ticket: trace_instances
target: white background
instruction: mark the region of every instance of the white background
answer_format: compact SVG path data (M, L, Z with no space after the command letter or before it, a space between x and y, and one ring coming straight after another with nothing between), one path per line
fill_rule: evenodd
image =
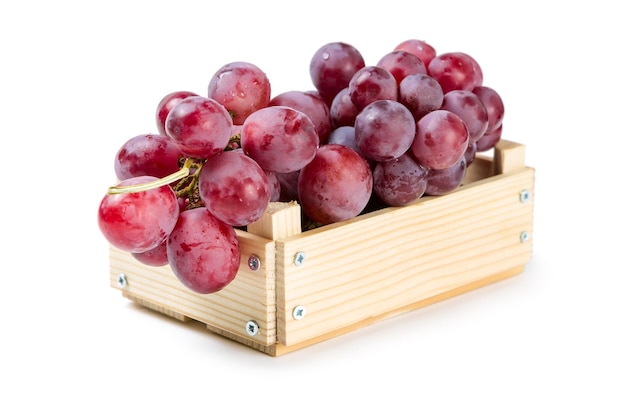
M315 415L534 416L626 416L625 292L623 195L625 70L622 22L614 1L570 2L531 1L516 3L478 1L384 2L265 2L240 0L232 2L77 2L4 2L0 9L0 138L2 142L2 286L0 290L0 414L5 416L104 415L194 416L198 415L301 416ZM532 258L523 275L275 359L212 334L200 326L186 325L135 306L109 286L107 245L96 224L96 207L114 177L112 163L117 148L133 135L155 131L154 110L162 95L181 88L204 94L210 77L221 65L236 60L251 61L266 71L275 92L310 88L308 60L321 44L340 40L356 45L370 65L400 42L410 38L424 39L441 52L459 50L474 56L483 68L485 84L499 91L505 102L504 137L527 145L527 164L536 168L535 223Z

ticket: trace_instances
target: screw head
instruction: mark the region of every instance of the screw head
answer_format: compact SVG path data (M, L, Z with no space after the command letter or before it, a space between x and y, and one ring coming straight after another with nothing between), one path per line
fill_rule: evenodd
M531 196L531 194L529 190L527 189L523 189L520 193L519 197L520 201L520 202L525 203L529 201Z
M299 305L293 308L292 315L295 320L300 320L304 318L306 314L306 309L303 305Z
M520 233L520 240L523 244L524 243L529 240L530 236L528 232L524 231Z
M261 265L261 261L260 258L256 255L252 254L248 259L248 264L249 268L253 271L258 271Z
M124 288L127 286L127 279L125 274L123 273L119 273L117 277L117 282L119 287L123 289Z
M300 266L303 264L306 257L306 256L305 252L300 251L296 253L294 257L294 265L296 266Z
M253 320L249 320L246 324L245 328L248 335L252 336L256 336L259 332L259 328L258 324L254 321Z

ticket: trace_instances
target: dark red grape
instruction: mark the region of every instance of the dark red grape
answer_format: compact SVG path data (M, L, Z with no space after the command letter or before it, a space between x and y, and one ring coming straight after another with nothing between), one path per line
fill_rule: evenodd
M264 170L267 177L270 191L269 196L269 202L275 202L280 201L281 193L281 184L277 174L274 171Z
M170 110L166 120L166 130L167 134L186 156L196 158L207 158L222 151L228 144L233 126L233 121L226 109L218 102L210 98L195 96L183 99Z
M483 152L492 149L500 141L502 133L503 128L503 124L499 124L501 125L493 131L486 133L476 142L477 148L477 152Z
M447 168L455 164L462 158L466 151L469 143L469 133L467 127L461 118L455 114L447 110L435 110L422 117L417 123L417 131L411 149L418 162L425 167L431 169L440 169Z
M218 69L209 81L208 90L208 97L214 99L225 107L232 116L233 123L241 126L248 116L257 110L268 106L271 98L271 84L266 74L258 67L252 63L237 61L225 65Z
M412 113L416 121L420 119L426 114L432 111L440 109L443 102L444 93L438 82L433 78L427 75L421 74L412 74L405 77L399 85L398 90L398 101L405 105Z
M379 162L374 169L373 174L373 189L376 194L382 201L391 206L404 206L412 203L419 199L425 192L427 184L427 178L428 170L415 161L410 153L405 153L398 158L387 162Z
M449 52L435 56L428 65L428 74L437 80L445 93L454 90L472 90L482 83L482 72L476 61L469 54L458 52Z
M345 146L336 144L328 144L320 147L313 160L302 169L299 176L298 191L301 207L304 214L317 223L326 224L347 220L360 214L367 204L372 193L372 172L366 160L354 150Z
M337 93L332 102L330 108L330 113L332 125L334 128L342 126L353 126L357 115L360 111L352 101L350 97L348 88L346 87Z
M187 210L180 213L179 219L167 240L167 249L168 261L174 275L188 288L197 293L206 294L217 292L227 286L236 276L239 267L241 255L238 238L234 228L214 217L204 206Z
M131 255L138 261L146 265L151 266L163 266L168 264L167 253L167 240L164 240L163 242L154 248L144 252L131 253Z
M200 196L206 207L213 215L223 222L233 226L245 226L259 219L264 214L270 199L270 190L267 176L261 167L251 158L240 151L222 152L207 159L200 172L198 180L198 188Z
M351 78L357 71L365 66L365 62L363 57L359 51L352 45L342 42L332 42L324 45L317 50L312 57L309 66L309 73L314 86L320 94L327 102L332 100L338 92L347 87Z
M321 144L325 142L332 128L332 123L329 108L324 100L319 95L296 90L284 92L271 99L269 106L285 106L293 108L302 112L310 117L316 129Z
M280 194L279 201L285 202L294 201L298 201L298 182L300 171L296 171L285 173L275 173L278 180L280 184Z
M387 70L378 66L366 66L357 71L350 80L348 87L348 93L356 108L360 110L372 102L379 100L392 100L396 101L398 98L398 85L393 75Z
M486 131L489 123L487 110L482 101L477 95L472 92L465 90L454 90L445 93L441 109L451 111L460 117L465 123L468 128L470 143L475 143Z
M146 175L161 178L178 171L179 167L179 160L183 155L181 151L178 147L168 136L155 134L142 134L133 137L124 143L115 155L114 166L114 170L117 177L120 180Z
M490 87L484 86L477 86L472 90L482 101L486 108L488 116L488 126L485 133L490 133L499 128L502 123L505 111L503 100L497 91Z
M168 114L172 107L180 101L185 98L192 96L199 96L196 93L188 91L176 91L168 94L161 99L157 106L156 111L156 123L158 131L161 135L167 135L165 127L165 122Z
M300 170L304 166L312 160L319 145L319 138L314 125L310 118L302 112L286 106L271 106L259 110L251 114L244 123L241 133L241 145L245 153L254 159L263 169L282 173Z
M156 188L138 192L108 193L101 200L98 211L98 222L101 232L111 245L121 250L129 252L144 252L154 248L163 242L174 228L180 211L177 197L169 185L164 185ZM119 182L118 187L128 186L147 183L158 179L149 175L127 179Z
M467 165L465 158L463 157L458 162L451 166L443 169L430 169L427 176L427 185L425 194L433 196L442 195L449 193L459 187L465 176Z
M403 104L393 100L377 100L366 106L356 118L354 127L356 143L362 154L368 158L377 161L387 161L395 159L402 155L410 148L416 134L416 122L410 111Z
M377 66L387 69L392 74L396 80L398 85L407 75L419 73L423 74L427 74L427 67L420 58L413 54L402 50L396 50L386 54L378 61Z
M434 47L423 40L415 39L409 39L404 41L397 45L394 49L396 51L405 51L413 54L420 58L427 68L432 59L437 55L436 51Z

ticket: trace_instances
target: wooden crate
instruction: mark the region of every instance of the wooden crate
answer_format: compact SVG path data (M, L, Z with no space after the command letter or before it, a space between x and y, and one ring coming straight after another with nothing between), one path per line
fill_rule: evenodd
M423 197L411 206L378 210L347 221L301 232L300 207L295 203L274 203L262 219L238 234L242 253L240 269L234 281L219 293L205 295L197 294L183 287L168 267L149 267L137 262L130 254L110 248L110 281L112 287L120 290L125 297L144 306L183 321L194 320L204 323L212 331L273 356L278 356L345 333L389 317L413 310L520 273L532 255L534 169L525 166L525 145L501 139L491 156L479 156L469 168L462 186L450 194L434 197Z

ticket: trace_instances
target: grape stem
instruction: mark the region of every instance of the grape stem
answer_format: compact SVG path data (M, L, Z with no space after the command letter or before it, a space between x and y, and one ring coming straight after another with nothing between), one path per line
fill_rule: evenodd
M122 186L110 186L107 193L112 195L115 194L120 194L146 191L170 184L186 177L190 174L190 170L194 163L194 159L186 159L183 165L178 171L167 176L156 180L144 183Z

